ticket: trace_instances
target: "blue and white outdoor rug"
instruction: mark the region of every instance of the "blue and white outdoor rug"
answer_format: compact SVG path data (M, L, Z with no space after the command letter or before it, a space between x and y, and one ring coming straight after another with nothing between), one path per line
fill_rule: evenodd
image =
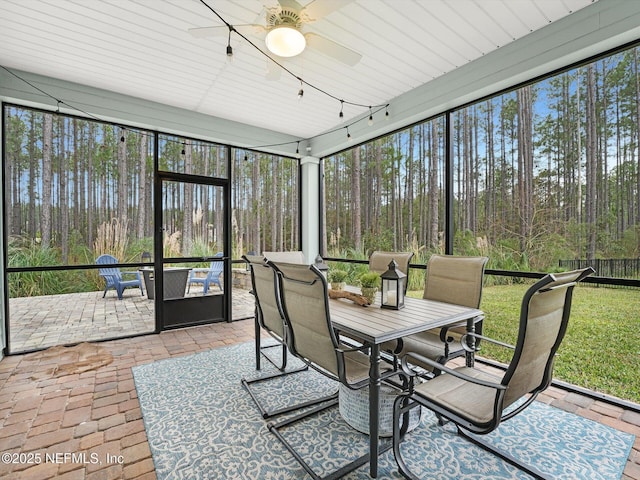
M133 374L158 480L195 479L215 479L280 480L309 478L305 472L268 429L257 408L239 381L276 370L263 359L263 372L255 372L254 343L244 343L187 356L134 367ZM502 425L488 437L512 454L557 479L578 480L620 480L634 440L634 436L535 401L532 406ZM424 418L421 425L408 435L403 445L403 456L413 471L422 478L443 480L530 479L527 475L458 436L452 426L439 427L430 412ZM283 431L286 437L300 448L301 454L318 474L329 473L368 451L368 437L355 431L343 421L336 407ZM311 371L286 376L279 380L254 384L254 389L270 409L335 392L337 384ZM379 479L401 479L391 450L379 458ZM369 479L367 464L344 478L352 479ZM296 367L296 360L292 359L291 366Z

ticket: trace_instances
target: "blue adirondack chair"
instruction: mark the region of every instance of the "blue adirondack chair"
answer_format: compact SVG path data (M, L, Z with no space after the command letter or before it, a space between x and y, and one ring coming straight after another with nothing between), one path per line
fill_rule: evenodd
M119 268L114 267L99 268L99 275L105 279L105 289L103 295L104 298L108 289L112 288L116 290L119 301L122 300L124 289L130 287L139 287L143 296L144 294L142 284L142 280L139 272L121 272ZM97 265L110 265L119 263L115 257L106 254L98 257L96 261ZM123 280L123 275L135 275L135 279L127 280Z
M220 275L222 274L224 267L224 261L212 261L209 268L195 268L191 270L188 285L187 292L189 292L191 283L203 284L203 295L207 295L210 284L217 284L221 291L222 287L220 280ZM221 257L223 256L222 252L218 252L214 257ZM197 276L197 273L206 273L206 276L202 277Z

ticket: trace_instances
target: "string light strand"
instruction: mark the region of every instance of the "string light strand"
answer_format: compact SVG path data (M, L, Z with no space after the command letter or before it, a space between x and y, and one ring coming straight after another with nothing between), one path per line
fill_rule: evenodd
M199 1L210 10L225 26L231 30L269 60L274 63L284 71L305 85L343 104L366 108L373 106L374 107L381 107L385 106L384 104L372 105L363 104L344 100L335 95L334 95L327 91L302 79L289 69L270 56L243 34L234 28L233 25L228 22L213 8L203 0Z
M40 93L56 102L56 114L60 114L60 106L62 105L72 110L79 112L88 118L99 122L110 123L126 132L131 132L140 135L152 137L154 134L144 130L111 122L103 119L80 108L54 96L48 92L38 87L24 78L18 75L3 65L0 65L2 69L19 80L25 83ZM254 150L291 145L297 145L296 152L299 155L299 145L303 142L307 143L311 141L340 131L346 129L350 139L351 137L348 128L364 120L365 117L361 117L347 124L311 137L284 142L243 147L244 146L233 146L234 148L250 150ZM385 109L385 118L389 117L389 109L390 104L379 105L375 110L370 110L370 117ZM181 144L184 148L184 141L167 138L164 141ZM367 106L371 109L375 106Z

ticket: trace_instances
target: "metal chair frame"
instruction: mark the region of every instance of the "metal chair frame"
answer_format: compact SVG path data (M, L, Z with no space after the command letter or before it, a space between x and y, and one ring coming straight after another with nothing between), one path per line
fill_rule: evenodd
M470 257L433 254L427 264L426 278L423 298L457 304L479 309L482 295L482 282L488 257ZM465 355L465 350L463 344L453 351L451 347L456 339L450 333L468 329L466 324L445 327L415 335L422 342L432 350L438 350L442 347L442 353L435 356L428 356L440 364L444 364L452 359ZM470 280L478 280L479 290L474 292L467 297L462 298L454 288L442 288L440 276L446 275L450 279L455 279L455 270L452 265L446 265L462 261L467 269L471 269L474 277ZM405 339L399 339L392 353L400 356L410 350L405 347L406 340L411 340L413 336L409 336ZM473 331L481 335L483 326L484 316L474 319ZM431 371L426 370L423 376L428 377L440 374L440 368L435 368ZM480 341L474 341L474 348L478 351ZM455 280L465 281L465 276ZM425 364L421 365L426 368Z
M534 466L523 464L509 454L490 445L479 437L496 429L500 423L514 417L528 407L541 391L545 390L551 383L554 357L565 334L570 314L572 296L574 285L595 271L590 267L585 269L559 274L550 274L537 281L524 295L521 308L518 337L515 347L471 332L465 335L515 350L512 359L502 378L497 378L470 367L448 368L431 359L410 353L402 357L401 363L402 371L411 379L408 391L400 395L394 403L393 450L400 472L406 479L419 480L408 468L401 454L400 445L405 435L404 431L409 412L414 407L423 406L433 411L437 416L455 423L458 434L538 479L548 478ZM410 365L417 360L440 369L444 374L415 387L412 380L416 375ZM474 399L480 412L470 413L462 396ZM481 397L480 393L485 392L487 388L494 390L494 396ZM508 411L504 410L521 399L525 401ZM461 344L471 351L464 340Z
M260 411L262 417L266 419L332 400L337 399L337 393L316 399L269 411L262 403L250 386L287 375L302 372L308 370L308 365L292 370L286 370L288 358L288 348L284 336L286 332L284 325L284 321L277 288L278 284L276 275L272 268L266 265L263 258L256 256L245 255L241 257L248 263L252 282L252 293L255 298L255 344L256 370L261 371L261 359L263 355L279 372L250 379L242 378L241 382ZM264 268L272 278L273 291L269 291L268 287L259 283L265 280L261 274L256 281L256 268ZM280 364L273 361L263 350L281 347L281 360ZM277 342L276 344L262 345L261 333L263 329ZM262 303L270 305L271 311L265 314ZM277 321L283 326L278 332ZM273 311L275 306L277 313Z
M331 322L329 311L327 281L314 264L309 266L270 262L266 263L271 266L277 274L279 290L287 334L285 338L292 354L320 373L354 390L363 388L369 385L368 366L366 375L349 380L350 355L368 355L368 346L358 346L353 348L340 342ZM296 450L294 446L282 435L281 430L298 422L337 405L337 398L331 402L317 407L277 423L269 423L267 427L294 457L307 473L315 480L333 480L341 477L369 462L370 453L363 455L323 477L317 474ZM298 325L302 316L308 317L303 310L292 316L292 304L304 301L300 291L289 291L292 285L302 288L316 289L308 295L322 305L325 324L317 329L313 334L313 340L304 337L307 332L301 329ZM319 360L323 353L309 350L309 343L320 343L326 346L331 344L335 358ZM382 377L383 381L393 375L397 375L398 371L387 371ZM383 453L391 448L393 444L389 442L378 450Z

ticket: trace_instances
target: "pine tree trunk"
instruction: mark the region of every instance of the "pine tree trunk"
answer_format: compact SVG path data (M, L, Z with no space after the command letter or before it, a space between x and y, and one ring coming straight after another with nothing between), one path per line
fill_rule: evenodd
M126 138L127 134L125 129L120 128L118 134L117 163L118 184L117 191L117 205L118 219L126 225L128 216L127 211L127 142Z
M66 146L67 136L65 125L66 121L66 117L58 116L59 132L59 170L58 174L59 180L59 196L58 200L59 210L60 240L62 263L65 264L68 262L68 254L69 248L68 244L69 232L69 216L68 193L68 179L69 163L67 157L67 150Z
M518 201L520 218L520 231L521 239L520 246L522 252L528 252L528 244L531 234L531 223L533 215L533 207L532 203L533 199L533 142L532 119L532 105L531 86L525 86L517 91L518 105L518 125L517 129L518 145L518 191L519 197Z
M362 243L361 205L361 170L360 147L356 147L353 151L352 162L353 160L352 177L352 190L353 200L352 204L353 220L353 235L354 247L357 252L362 252L363 248Z
M597 125L595 73L593 65L589 64L587 68L587 87L586 110L586 173L585 177L586 185L585 207L586 213L587 235L587 259L591 260L595 259L596 247L596 215L597 201L596 197L597 167Z
M53 133L53 121L52 114L44 113L43 136L43 161L42 184L42 198L41 225L41 229L42 248L49 248L51 245L51 233L52 189L52 155Z
M438 183L439 167L438 128L436 121L431 121L430 149L430 165L428 177L429 206L430 220L430 247L434 249L439 246L439 187Z
M189 256L193 246L193 226L194 204L194 195L193 191L194 185L190 183L184 183L184 196L182 208L184 217L183 224L183 230L182 255ZM193 148L191 140L186 140L183 146L185 153L184 158L186 174L191 174L193 170Z
M31 239L36 237L36 200L35 190L36 186L35 177L36 176L35 167L36 163L35 159L36 139L36 114L34 111L30 111L29 119L30 117L29 139L28 150L31 161L29 163L29 178L28 193L30 201L29 200L28 221L28 234Z

